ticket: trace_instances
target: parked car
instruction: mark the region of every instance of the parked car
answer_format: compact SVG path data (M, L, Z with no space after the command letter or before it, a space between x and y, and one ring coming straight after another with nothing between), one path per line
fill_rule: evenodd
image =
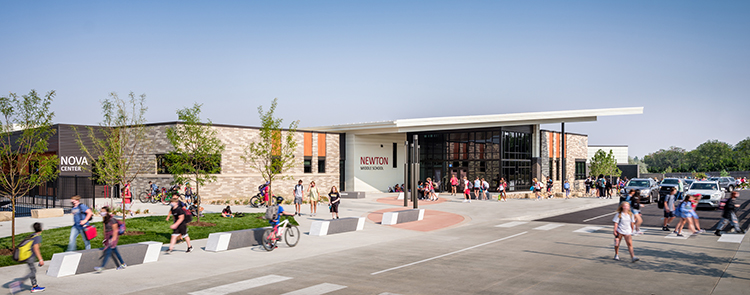
M736 180L732 177L712 177L707 180L709 181L716 181L722 189L724 189L728 192L733 192L736 187Z
M707 207L715 209L718 208L720 200L724 198L725 194L723 190L720 186L719 182L715 181L697 181L692 184L687 192L687 195L691 195L700 194L702 199L699 200L698 207Z
M647 178L636 178L628 181L623 190L622 191L621 199L623 199L631 189L635 189L640 190L641 202L651 203L658 199L659 187L658 182L653 179Z
M695 183L695 179L684 179L685 183L686 183L686 187L689 188L692 184L694 181Z
M666 178L661 181L659 189L659 196L665 196L670 193L672 188L677 188L677 199L682 199L682 198L689 187L683 179L677 178Z

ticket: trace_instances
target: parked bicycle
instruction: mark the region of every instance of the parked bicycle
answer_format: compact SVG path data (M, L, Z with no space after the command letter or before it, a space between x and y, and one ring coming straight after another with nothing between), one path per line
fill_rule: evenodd
M139 192L138 198L141 203L155 203L154 197L155 195L151 189L146 189L146 190L140 193Z
M262 244L263 248L267 251L271 251L275 249L278 242L283 238L283 239L289 247L295 247L299 241L300 237L300 232L297 226L290 223L289 219L285 219L271 229L270 228L265 230L262 237Z

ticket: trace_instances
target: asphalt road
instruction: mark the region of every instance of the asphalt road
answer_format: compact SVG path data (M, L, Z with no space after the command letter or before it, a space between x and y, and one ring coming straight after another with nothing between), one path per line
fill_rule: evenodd
M573 223L597 225L612 225L612 219L616 210L618 205L615 204L596 208L537 220L537 221L552 222ZM655 204L643 204L641 209L643 220L642 227L646 227L661 228L663 224L663 211ZM718 210L704 209L700 208L695 211L699 214L701 228L707 231L714 230L721 218L722 211ZM740 209L737 214L742 228L745 229L750 225L750 191L740 191L740 195L737 202L741 204ZM676 218L670 225L674 227L678 222Z

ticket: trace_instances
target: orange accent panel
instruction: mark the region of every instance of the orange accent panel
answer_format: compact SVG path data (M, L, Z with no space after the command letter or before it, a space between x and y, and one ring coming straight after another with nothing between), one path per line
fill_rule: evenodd
M553 157L554 147L554 138L552 133L550 131L548 134L548 142L549 158L551 158Z
M272 156L280 156L281 154L281 149L282 135L280 131L277 131L273 133L272 142Z
M318 157L325 157L326 155L326 134L319 133L318 136Z
M555 133L556 135L556 154L556 158L560 158L560 154L561 152L559 147L561 142L560 140L561 138L561 134L559 133Z
M312 133L310 132L304 132L304 156L308 157L312 157Z

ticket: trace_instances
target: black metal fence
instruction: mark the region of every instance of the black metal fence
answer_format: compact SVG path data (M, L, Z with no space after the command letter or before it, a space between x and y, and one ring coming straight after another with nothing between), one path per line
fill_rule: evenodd
M55 180L34 188L30 191L28 195L16 198L16 217L30 216L33 209L50 208L63 208L65 213L69 213L72 206L70 201L71 197L77 195L81 197L81 202L92 208L96 208L96 198L109 198L109 187L104 185L97 185L93 180L88 177L70 176L59 176ZM0 199L0 211L11 211L12 207L10 201L6 196Z

